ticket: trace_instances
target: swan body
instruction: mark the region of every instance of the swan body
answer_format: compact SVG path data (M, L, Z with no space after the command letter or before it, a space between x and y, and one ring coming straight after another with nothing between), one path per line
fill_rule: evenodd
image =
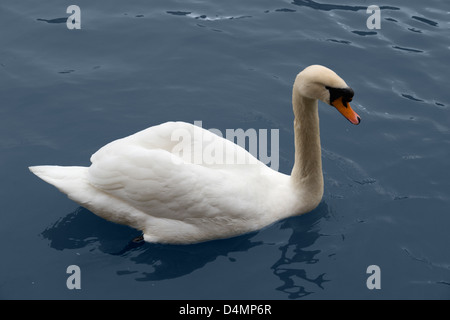
M29 169L37 176L56 187L71 199L104 219L127 225L142 231L144 240L150 242L186 244L233 236L260 229L278 220L311 211L320 203L323 193L323 184L317 99L334 106L352 123L358 124L360 120L348 104L354 93L339 76L326 67L315 65L307 68L298 74L293 89L293 99L295 142L295 163L290 176L273 170L255 158L243 148L209 131L185 122L169 122L154 126L124 138L108 143L91 156L91 167L33 166ZM220 161L206 161L204 150L219 150L223 156ZM180 150L180 136L188 137Z

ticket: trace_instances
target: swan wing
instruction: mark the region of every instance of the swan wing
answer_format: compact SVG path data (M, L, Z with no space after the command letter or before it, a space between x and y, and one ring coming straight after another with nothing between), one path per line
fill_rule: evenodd
M233 143L208 131L184 122L169 122L158 126L152 127L125 138L114 141L103 147L90 158L92 163L88 172L88 180L95 188L123 201L144 213L156 217L181 220L197 217L203 218L220 215L225 211L228 217L254 212L258 202L258 197L264 187L260 182L261 173L270 169L260 162L244 149ZM216 151L220 154L219 148L224 151L222 161L213 161L204 158L205 152L211 151L210 156L214 157ZM238 156L250 162L243 165L235 163Z
M119 148L128 147L134 147L147 150L157 150L166 151L170 153L174 162L182 162L191 163L207 167L225 167L229 170L242 168L242 166L229 166L235 164L257 164L258 166L265 167L261 162L246 150L238 145L212 132L191 124L183 122L167 122L160 125L154 126L122 139L116 140L108 144L95 153L91 158L92 163L119 153Z

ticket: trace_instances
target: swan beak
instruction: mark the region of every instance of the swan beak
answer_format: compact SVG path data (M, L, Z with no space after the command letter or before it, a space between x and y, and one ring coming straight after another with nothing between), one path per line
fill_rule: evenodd
M344 117L352 123L352 124L357 125L361 122L361 120L359 116L350 106L347 101L344 104L342 97L339 97L339 98L333 101L332 104Z

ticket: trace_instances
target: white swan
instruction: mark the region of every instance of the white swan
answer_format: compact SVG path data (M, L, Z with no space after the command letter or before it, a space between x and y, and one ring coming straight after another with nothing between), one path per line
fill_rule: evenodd
M347 103L353 98L353 92L342 79L331 70L322 66L314 65L308 67L297 75L293 88L293 101L295 141L295 163L290 176L277 172L255 159L244 149L208 131L184 122L169 122L149 128L127 137L111 142L91 156L91 167L34 166L29 168L37 176L56 187L70 198L99 216L116 223L125 224L142 231L144 240L150 242L186 244L234 236L259 229L281 219L311 211L320 203L323 193L323 182L318 111L318 99L335 107L353 124L359 124L360 118ZM200 156L196 150L204 150L211 147L215 150L224 150L225 159L246 158L246 164L210 163L194 160ZM192 140L180 153L180 140L174 139L174 132L191 134Z

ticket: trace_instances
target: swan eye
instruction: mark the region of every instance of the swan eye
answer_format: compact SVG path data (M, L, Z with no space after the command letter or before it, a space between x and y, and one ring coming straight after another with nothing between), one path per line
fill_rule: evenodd
M330 94L330 104L331 104L336 100L342 97L342 101L344 102L344 105L349 102L353 100L352 99L354 95L354 91L350 87L344 88L335 88L326 86Z

